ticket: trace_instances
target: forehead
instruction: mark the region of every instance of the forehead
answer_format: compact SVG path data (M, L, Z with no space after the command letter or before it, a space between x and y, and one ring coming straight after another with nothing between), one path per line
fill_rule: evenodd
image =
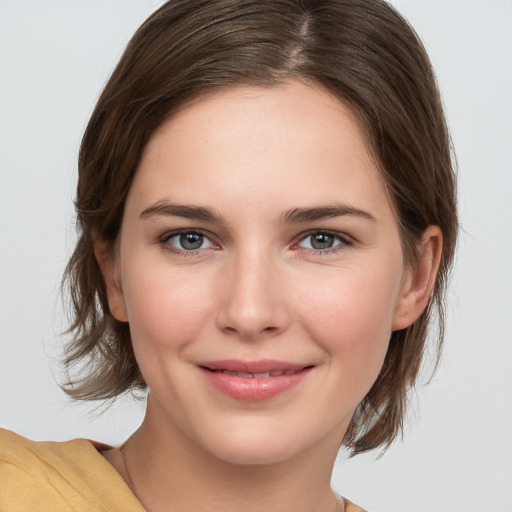
M232 204L238 195L243 206L258 205L264 200L269 200L284 208L307 203L356 201L369 205L382 201L386 194L381 177L370 155L360 126L352 110L324 89L293 81L274 88L241 86L219 91L195 100L183 108L156 131L146 147L132 187L140 201L154 201L166 195L178 200L182 194L189 196L193 192L196 203L207 203L228 198Z

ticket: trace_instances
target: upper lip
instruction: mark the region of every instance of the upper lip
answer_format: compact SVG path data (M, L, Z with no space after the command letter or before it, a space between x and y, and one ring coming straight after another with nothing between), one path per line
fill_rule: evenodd
M275 360L265 359L267 360L255 360L251 361L245 360L237 360L232 359L228 360L219 360L199 362L198 366L206 368L210 370L224 370L236 372L253 373L262 373L274 371L298 371L313 365L310 364L306 364Z

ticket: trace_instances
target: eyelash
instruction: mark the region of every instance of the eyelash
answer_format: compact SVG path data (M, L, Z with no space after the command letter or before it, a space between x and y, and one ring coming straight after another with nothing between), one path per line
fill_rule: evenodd
M293 244L292 249L295 250L302 249L310 253L317 255L329 255L343 250L353 245L353 240L348 235L333 231L321 230L311 230L298 236L298 241ZM159 238L158 243L168 252L184 257L193 256L197 255L201 251L209 250L213 248L211 247L187 250L177 248L170 244L170 240L181 235L199 235L210 242L214 246L218 244L212 240L213 237L204 231L197 229L179 229L165 234ZM315 235L326 235L333 238L339 243L333 247L322 249L299 247L302 242Z

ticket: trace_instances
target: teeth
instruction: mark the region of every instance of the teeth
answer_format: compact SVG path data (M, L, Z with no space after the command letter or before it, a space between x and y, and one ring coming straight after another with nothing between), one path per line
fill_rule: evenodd
M255 378L267 378L271 375L270 374L269 372L264 372L260 373L254 373L253 376Z

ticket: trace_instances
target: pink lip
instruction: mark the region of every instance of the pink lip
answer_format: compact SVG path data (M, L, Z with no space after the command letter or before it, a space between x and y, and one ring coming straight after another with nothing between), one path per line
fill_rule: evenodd
M272 360L245 361L235 360L217 360L198 363L198 366L213 387L234 399L251 402L269 399L293 387L304 379L313 366L288 362ZM231 372L256 374L274 372L289 372L284 374L265 377L244 377L220 372L223 370Z

